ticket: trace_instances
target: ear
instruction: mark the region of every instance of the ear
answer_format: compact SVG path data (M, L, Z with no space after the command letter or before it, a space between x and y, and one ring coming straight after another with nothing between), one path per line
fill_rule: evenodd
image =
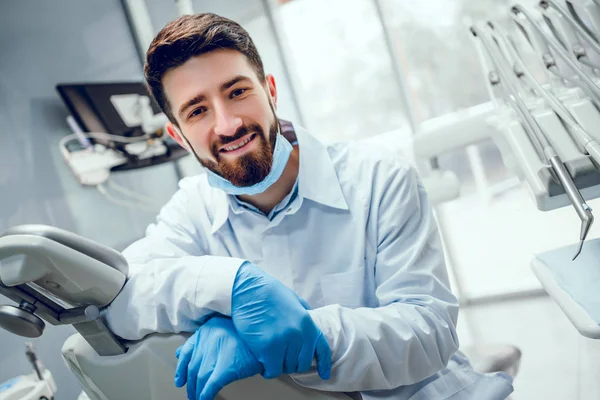
M182 147L189 151L191 149L189 149L187 144L183 138L183 134L181 133L180 129L171 122L170 121L165 124L165 125L168 135L174 140Z
M267 87L266 88L269 94L273 100L273 105L276 110L277 108L277 91L275 79L273 75L272 74L268 74L267 76L266 74L266 83Z

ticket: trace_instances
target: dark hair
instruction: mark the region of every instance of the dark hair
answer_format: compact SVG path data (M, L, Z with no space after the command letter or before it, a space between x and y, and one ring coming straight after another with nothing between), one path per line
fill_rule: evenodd
M152 95L162 110L172 122L176 123L170 104L165 95L162 80L165 73L171 69L181 66L191 58L218 49L230 49L238 51L246 56L261 82L265 80L265 75L262 61L254 44L247 31L234 21L211 13L202 13L193 15L185 15L167 24L158 34L151 43L147 52L144 73L147 84Z

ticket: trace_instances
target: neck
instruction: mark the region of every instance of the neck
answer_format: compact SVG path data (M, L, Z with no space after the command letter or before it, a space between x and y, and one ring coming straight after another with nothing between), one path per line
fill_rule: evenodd
M265 192L255 195L242 195L238 196L239 199L254 206L266 215L268 215L273 209L278 204L290 193L293 188L298 176L299 166L299 147L295 145L281 177L270 187Z

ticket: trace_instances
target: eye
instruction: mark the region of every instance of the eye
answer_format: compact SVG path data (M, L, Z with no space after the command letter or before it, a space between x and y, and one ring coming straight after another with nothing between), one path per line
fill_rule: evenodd
M191 118L199 115L205 112L206 111L206 107L200 107L195 109L190 113L188 118Z
M238 89L234 89L236 90L232 91L230 97L233 98L237 97L241 95L248 90L244 88L240 88Z

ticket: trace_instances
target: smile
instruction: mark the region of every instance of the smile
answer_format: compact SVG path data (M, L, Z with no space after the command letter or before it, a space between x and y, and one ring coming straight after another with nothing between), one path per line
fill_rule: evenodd
M222 147L219 152L225 153L234 151L244 147L245 146L249 143L255 138L256 134L252 134L244 138L242 138L234 142L228 146L226 147Z

